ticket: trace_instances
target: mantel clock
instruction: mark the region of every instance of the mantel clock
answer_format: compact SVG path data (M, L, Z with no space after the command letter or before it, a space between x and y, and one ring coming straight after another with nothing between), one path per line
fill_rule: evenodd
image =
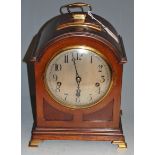
M45 140L85 140L106 141L110 141L114 144L118 144L118 148L127 148L121 125L121 95L122 81L123 65L127 60L122 39L111 24L106 20L97 15L91 13L92 8L89 4L81 3L75 3L63 6L59 9L61 14L53 18L43 25L43 26L34 37L24 58L27 64L29 84L31 100L34 122L31 139L29 145L32 146L38 146L39 142ZM89 11L84 11L85 8ZM79 9L79 11L72 11Z

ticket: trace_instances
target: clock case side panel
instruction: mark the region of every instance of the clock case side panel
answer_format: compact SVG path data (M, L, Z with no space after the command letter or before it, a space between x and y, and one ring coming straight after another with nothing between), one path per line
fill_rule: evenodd
M28 76L29 90L31 103L32 113L34 122L36 125L36 96L35 81L34 64L33 63L29 63L28 65L27 63L27 72Z
M33 118L34 122L34 127L37 121L36 120L36 89L35 74L35 61L31 59L33 54L35 51L40 37L37 35L35 35L32 40L25 55L23 59L24 62L26 62L27 66L28 83L29 87L29 92L31 104Z

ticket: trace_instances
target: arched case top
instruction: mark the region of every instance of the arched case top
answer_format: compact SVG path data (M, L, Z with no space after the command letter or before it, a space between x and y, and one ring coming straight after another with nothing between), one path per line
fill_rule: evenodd
M43 54L44 50L42 50L52 42L64 37L73 36L85 36L95 38L101 42L112 48L115 55L117 56L119 63L125 63L127 60L123 43L121 36L120 36L112 25L106 20L98 15L92 14L93 18L87 13L89 12L76 12L72 13L67 13L59 15L51 19L44 24L39 31L34 37L31 43L27 53L25 56L24 60L27 62L32 62L39 61L39 60Z

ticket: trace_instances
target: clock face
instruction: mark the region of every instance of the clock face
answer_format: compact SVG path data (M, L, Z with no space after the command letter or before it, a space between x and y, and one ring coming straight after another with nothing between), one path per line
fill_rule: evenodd
M52 59L51 59L46 68L45 75L45 84L49 94L62 105L73 108L82 108L91 106L95 104L101 100L108 92L109 88L110 89L112 78L111 70L105 59L91 49L85 47L80 47L78 48L72 48L65 50L62 52L58 54Z

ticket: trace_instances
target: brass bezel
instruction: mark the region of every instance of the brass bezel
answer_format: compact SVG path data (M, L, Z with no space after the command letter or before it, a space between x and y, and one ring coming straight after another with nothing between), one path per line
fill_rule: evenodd
M111 65L105 56L102 54L97 50L91 47L83 45L82 46L80 45L76 45L74 46L70 46L63 48L54 54L50 59L46 65L44 72L43 79L45 88L47 91L49 95L53 99L58 103L63 106L71 109L83 109L92 107L96 105L102 101L109 93L112 87L114 79L114 75L113 74ZM49 89L45 76L46 76L47 69L51 61L58 55L63 52L67 50L69 50L70 49L85 49L97 54L98 55L103 59L104 59L107 64L109 67L111 74L111 81L109 85L109 87L107 91L104 96L102 96L95 104L94 102L90 104L86 105L82 105L80 106L69 104L63 103L63 101L59 101Z

